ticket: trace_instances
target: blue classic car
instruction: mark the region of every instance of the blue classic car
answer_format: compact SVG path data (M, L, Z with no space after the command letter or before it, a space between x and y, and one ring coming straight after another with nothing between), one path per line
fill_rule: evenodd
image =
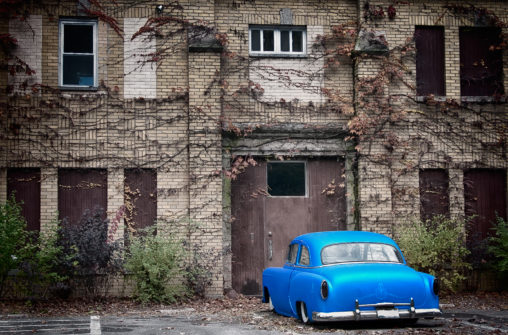
M386 236L374 233L357 231L333 231L312 233L299 236L290 243L287 261L282 268L268 268L263 271L263 302L269 303L270 308L280 314L301 319L304 323L326 321L368 320L379 319L407 319L415 322L420 317L429 318L441 315L438 296L439 288L439 281L431 275L419 272L407 266L398 246L393 240Z

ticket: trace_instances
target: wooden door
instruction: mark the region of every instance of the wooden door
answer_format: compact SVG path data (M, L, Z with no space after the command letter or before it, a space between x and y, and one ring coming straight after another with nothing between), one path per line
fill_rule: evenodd
M309 232L346 229L346 210L344 176L344 163L335 159L304 160L287 162L289 164L304 166L304 180L305 188L302 194L300 186L288 191L290 195L285 195L269 185L270 172L275 164L285 164L278 162L261 162L255 167L250 167L232 183L232 212L233 216L232 231L232 263L233 287L236 291L250 295L257 295L262 293L262 272L264 268L274 266L281 267L285 262L288 244L294 237Z

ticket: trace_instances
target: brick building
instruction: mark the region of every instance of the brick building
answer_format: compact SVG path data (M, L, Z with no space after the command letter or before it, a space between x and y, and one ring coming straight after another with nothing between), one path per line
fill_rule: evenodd
M122 241L130 231L155 224L159 233L187 233L188 241L210 256L214 271L209 295L219 295L230 286L245 294L259 294L262 268L282 264L290 237L314 230L360 229L392 234L396 225L415 217L442 214L458 217L479 214L471 230L485 237L495 212L506 218L507 189L506 160L507 113L505 91L508 76L506 42L508 13L505 1L480 1L474 7L445 1L321 1L182 0L151 3L124 0L101 10L118 23L93 15L75 1L45 2L44 6L29 5L29 17L0 20L0 34L9 34L18 41L8 61L23 70L25 61L35 74L1 72L0 84L6 93L1 95L0 202L15 189L31 229L44 231L55 216L77 221L85 209L100 205L112 219L123 204L128 211L115 236ZM189 234L189 225L199 226Z

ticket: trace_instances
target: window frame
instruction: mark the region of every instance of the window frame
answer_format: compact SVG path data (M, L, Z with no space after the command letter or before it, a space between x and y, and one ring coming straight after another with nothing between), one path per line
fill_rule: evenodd
M307 198L309 195L308 174L308 170L307 161L301 160L289 160L287 161L268 161L266 165L266 189L269 195L269 197L274 198ZM293 163L299 163L304 165L304 181L305 193L302 195L272 195L270 192L270 188L268 182L269 178L268 177L269 172L269 168L268 168L270 164L290 164Z
M256 57L307 57L307 26L268 25L249 25L249 36L248 40L249 48L249 55ZM274 34L274 51L263 51L263 35L265 30L273 30ZM302 51L292 51L293 45L293 31L298 31L302 32ZM252 30L260 30L260 51L252 51ZM289 36L290 40L289 43L290 51L281 51L281 31L289 31Z
M97 20L88 18L84 19L76 18L63 18L59 20L59 40L58 55L59 55L58 62L58 84L61 89L74 90L96 90L98 86L98 24ZM64 55L91 55L91 53L64 53L64 25L89 25L93 27L93 66L93 85L76 85L64 84L63 79L64 70L63 65L63 61Z

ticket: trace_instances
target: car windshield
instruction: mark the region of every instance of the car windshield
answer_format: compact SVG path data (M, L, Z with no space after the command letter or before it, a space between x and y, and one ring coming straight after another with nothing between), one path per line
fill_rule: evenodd
M354 262L387 262L402 263L402 257L399 251L391 245L379 243L341 243L329 245L323 248L321 253L322 265L339 263Z

